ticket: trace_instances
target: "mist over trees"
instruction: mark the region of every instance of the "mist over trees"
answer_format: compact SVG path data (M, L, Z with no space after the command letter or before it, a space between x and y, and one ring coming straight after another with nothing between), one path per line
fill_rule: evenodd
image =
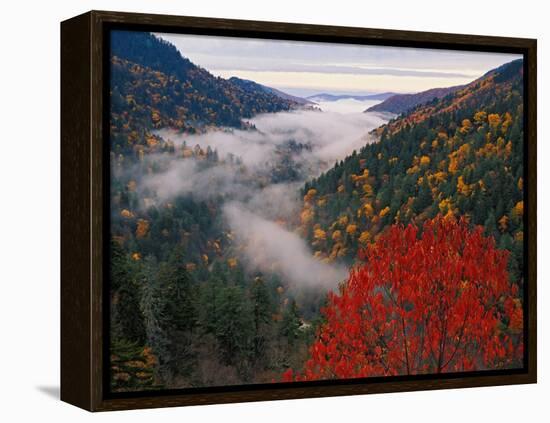
M388 122L373 114L343 115L304 109L291 99L278 97L252 84L236 84L213 75L184 58L174 46L150 34L117 32L113 36L111 64L111 113L110 378L113 392L266 383L288 380L403 374L478 368L512 367L520 365L523 271L523 92L521 68L515 61L444 97L419 106ZM491 361L479 356L474 364L453 356L442 354L444 367L437 369L417 343L415 368L402 365L404 338L393 326L384 335L393 345L385 350L368 335L373 325L393 324L394 315L410 316L413 301L417 310L430 301L424 296L410 297L419 289L439 289L442 295L471 301L467 307L456 301L452 315L464 318L464 309L473 306L490 312L467 323L485 324L485 333L477 338L469 331L468 346L482 342ZM377 296L387 275L400 279L388 269L394 247L424 248L429 232L458 234L472 242L472 253L445 236L438 245L443 262L466 269L463 277L434 282L433 257L400 257L423 278L401 286L402 307L387 309L390 298ZM378 314L358 328L352 324L363 307L378 308ZM369 362L333 358L350 345ZM475 285L481 297L496 304L477 303L465 293ZM377 273L371 273L376 253L385 253ZM432 331L432 344L444 338ZM486 291L493 281L498 292ZM481 265L485 273L470 273ZM339 307L352 300L353 308Z

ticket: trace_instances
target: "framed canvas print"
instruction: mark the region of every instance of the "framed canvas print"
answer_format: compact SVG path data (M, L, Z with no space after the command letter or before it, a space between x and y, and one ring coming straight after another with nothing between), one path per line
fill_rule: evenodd
M61 23L61 190L62 194L61 399L91 411L528 383L536 383L536 40L93 11Z

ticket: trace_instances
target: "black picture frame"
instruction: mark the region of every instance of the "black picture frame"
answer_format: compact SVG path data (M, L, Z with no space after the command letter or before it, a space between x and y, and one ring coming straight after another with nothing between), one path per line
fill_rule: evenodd
M536 383L537 366L536 311L536 94L536 40L527 39L281 23L98 11L91 11L61 23L61 399L87 410L96 411L317 397L531 383ZM403 376L332 381L279 383L273 384L123 393L109 393L107 378L109 292L107 288L109 237L109 153L106 142L109 138L108 122L109 116L109 32L113 29L120 29L255 38L478 51L518 53L524 55L525 213L525 261L526 265L524 307L525 365L524 369L436 375Z

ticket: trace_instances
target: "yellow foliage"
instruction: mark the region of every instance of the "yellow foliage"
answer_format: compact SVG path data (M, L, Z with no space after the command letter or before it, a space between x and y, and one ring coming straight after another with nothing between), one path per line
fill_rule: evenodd
M317 241L322 241L326 240L326 232L323 230L319 228L314 230L314 239L319 240Z
M521 176L518 181L518 184L517 185L519 190L523 190L523 179Z
M351 224L347 226L346 231L349 235L354 235L356 233L357 229L357 225L353 224Z
M444 218L446 220L451 220L455 218L455 216L453 210L449 209L445 215Z
M151 118L153 122L154 123L156 124L160 122L161 118L160 113L157 111L152 111Z
M369 241L371 236L369 232L367 231L363 231L365 232L362 232L359 238L359 242L363 244L367 244Z
M448 171L453 174L457 172L457 171L462 164L466 157L469 153L471 148L469 144L462 144L457 150L452 152L449 156L450 161L449 162Z
M470 195L472 191L470 185L469 185L465 183L464 182L463 176L462 175L458 177L457 184L457 191L461 194L465 196L469 196Z
M239 261L235 258L229 258L227 261L229 267L231 268L235 268L237 266L238 262Z
M349 219L347 215L343 215L339 217L337 223L343 227L347 225L349 221Z
M460 131L463 135L464 134L468 132L472 129L473 126L471 121L468 119L464 119L462 122L462 128L461 126Z
M425 155L420 158L420 165L423 166L427 166L429 165L431 161L429 156L428 156Z
M309 202L316 196L317 192L315 189L310 189L306 194L304 197L304 202Z
M203 262L206 264L208 264L209 260L209 258L207 254L203 254L202 257Z
M381 218L388 214L390 211L390 209L387 205L385 208L380 211L379 215Z
M152 136L148 136L146 141L148 146L150 147L154 147L158 145L158 142L156 138Z
M144 238L147 234L149 230L149 223L147 220L143 219L139 219L137 222L136 235L137 238Z
M368 180L369 176L369 170L365 168L363 171L363 174L359 175L360 176L353 174L350 177L353 183L354 182L357 186L359 185L366 182Z
M371 185L367 183L366 182L363 186L363 191L366 197L369 197L373 195L373 190Z
M364 205L363 208L365 216L369 217L373 215L374 211L374 210L371 204L369 203L368 203Z
M474 114L474 122L477 124L482 124L486 121L487 117L487 113L483 111L481 111Z
M512 115L508 112L506 112L504 116L504 119L502 124L501 127L502 132L505 133L507 132L509 126L512 124L513 120Z
M131 256L132 260L137 261L139 261L141 258L141 254L138 252L134 252Z
M439 171L434 174L429 176L429 180L431 181L435 181L437 183L441 183L445 181L447 176L446 172L440 171Z
M508 216L504 215L498 221L501 232L505 232L508 228L509 219Z
M311 222L313 218L314 213L313 212L310 208L304 208L300 215L301 221L302 224L305 225Z
M335 230L332 235L332 239L333 241L337 241L342 239L342 234L340 230Z
M512 145L511 141L508 141L505 147L505 157L508 158L511 156L512 152Z
M120 213L121 216L125 218L130 218L134 217L134 214L130 211L126 209L123 209Z
M448 198L446 198L441 201L438 206L440 211L442 214L446 214L447 212L452 211L452 204L450 199Z
M345 189L344 185L339 185L337 189L338 193L341 193L345 191Z
M479 180L478 183L479 186L482 192L485 192L486 190L486 186L483 180Z
M521 218L523 216L524 210L524 202L522 201L520 201L513 207L512 212L513 217L517 218Z
M420 169L418 165L415 165L411 167L405 172L408 174L412 174L417 173Z
M501 123L501 119L499 115L500 114L489 114L488 117L488 121L490 126L493 128L497 126Z
M519 242L523 242L524 236L524 235L523 231L519 231L515 234L514 239Z
M321 251L315 251L314 256L317 259L323 259L325 256L325 254Z

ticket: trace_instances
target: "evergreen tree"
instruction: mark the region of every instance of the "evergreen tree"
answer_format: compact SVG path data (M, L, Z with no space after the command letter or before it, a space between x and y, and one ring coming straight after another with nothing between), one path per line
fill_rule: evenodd
M253 311L254 329L254 336L253 340L254 346L254 360L260 360L263 356L267 338L267 330L270 320L270 316L272 309L271 299L266 286L262 278L259 276L254 279L251 289L251 299Z
M140 308L140 288L136 281L128 259L122 248L116 242L111 241L111 263L110 267L111 281L111 291L112 335L116 338L124 339L128 341L143 345L145 341L145 328L143 319L143 315Z

